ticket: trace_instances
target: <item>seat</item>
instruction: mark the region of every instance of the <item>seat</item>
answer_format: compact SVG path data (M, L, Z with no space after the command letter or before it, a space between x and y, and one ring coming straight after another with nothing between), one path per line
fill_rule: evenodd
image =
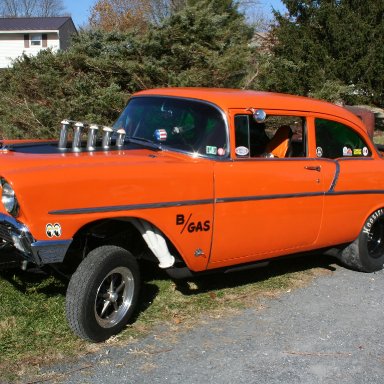
M265 151L267 154L271 154L275 157L280 158L289 157L291 149L291 140L293 133L291 129L288 125L284 125L279 127L272 138L266 146Z

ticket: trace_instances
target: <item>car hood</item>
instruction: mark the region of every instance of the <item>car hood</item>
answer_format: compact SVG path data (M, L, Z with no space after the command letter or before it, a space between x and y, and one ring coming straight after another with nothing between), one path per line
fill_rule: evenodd
M83 168L96 168L101 172L108 167L135 166L153 163L163 163L172 162L195 161L192 157L185 154L180 154L172 152L145 148L138 145L127 145L119 149L113 148L105 151L101 149L94 151L89 151L73 152L72 150L62 151L57 148L57 143L53 142L29 142L8 145L0 149L0 176L6 177L8 175L15 177L20 174L29 176L33 173L37 174L41 172L55 172L57 176L64 168L67 172L70 168L78 169Z
M75 153L71 151L60 153L54 143L17 145L0 152L0 176L4 178L12 185L21 208L18 219L27 225L36 238L44 238L45 224L50 220L55 220L67 228L72 228L77 220L85 220L86 215L70 215L54 214L52 212L104 207L134 205L140 206L149 203L170 202L211 199L213 195L212 183L214 162L203 158L195 158L191 155L163 150L148 149L143 147L127 145L120 149L102 150ZM67 229L63 236L71 236L70 230ZM4 207L0 205L0 211L4 213ZM191 183L191 177L197 182Z

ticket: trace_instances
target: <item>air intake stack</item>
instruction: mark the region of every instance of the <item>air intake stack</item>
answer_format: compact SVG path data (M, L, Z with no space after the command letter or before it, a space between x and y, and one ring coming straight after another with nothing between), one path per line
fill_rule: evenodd
M106 150L110 149L111 141L113 130L112 128L108 127L104 127L103 130L102 147L105 151Z
M117 131L116 146L116 147L121 148L124 146L124 142L126 134L126 131L122 128Z
M98 125L94 124L93 124L89 126L88 130L87 149L89 151L93 151L96 149L97 133L99 129Z
M74 126L74 135L72 143L72 147L73 151L77 152L81 151L81 138L84 127L84 124L81 122L76 122Z
M60 150L64 150L67 149L68 137L69 130L70 126L70 122L67 120L63 120L61 123L62 126L61 127L60 137L58 147Z

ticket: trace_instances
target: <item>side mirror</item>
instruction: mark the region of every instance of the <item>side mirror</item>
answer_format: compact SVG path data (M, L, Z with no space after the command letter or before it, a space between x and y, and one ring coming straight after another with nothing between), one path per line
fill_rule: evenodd
M254 110L253 113L253 119L258 123L262 123L266 120L267 116L266 112L264 110L260 110L260 109L258 110Z

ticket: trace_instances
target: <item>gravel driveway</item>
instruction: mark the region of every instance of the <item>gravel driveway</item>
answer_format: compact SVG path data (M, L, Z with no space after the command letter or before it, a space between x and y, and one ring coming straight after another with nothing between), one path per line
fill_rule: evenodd
M384 304L384 272L369 274L354 272L335 265L335 271L314 280L309 286L285 293L278 299L265 299L260 307L242 311L234 316L217 319L206 319L193 329L180 332L160 328L144 339L128 347L112 347L94 355L88 356L73 364L54 368L60 383L90 383L94 384L109 383L180 383L184 384L201 383L258 383L262 384L279 383L339 383L359 383L384 384Z

